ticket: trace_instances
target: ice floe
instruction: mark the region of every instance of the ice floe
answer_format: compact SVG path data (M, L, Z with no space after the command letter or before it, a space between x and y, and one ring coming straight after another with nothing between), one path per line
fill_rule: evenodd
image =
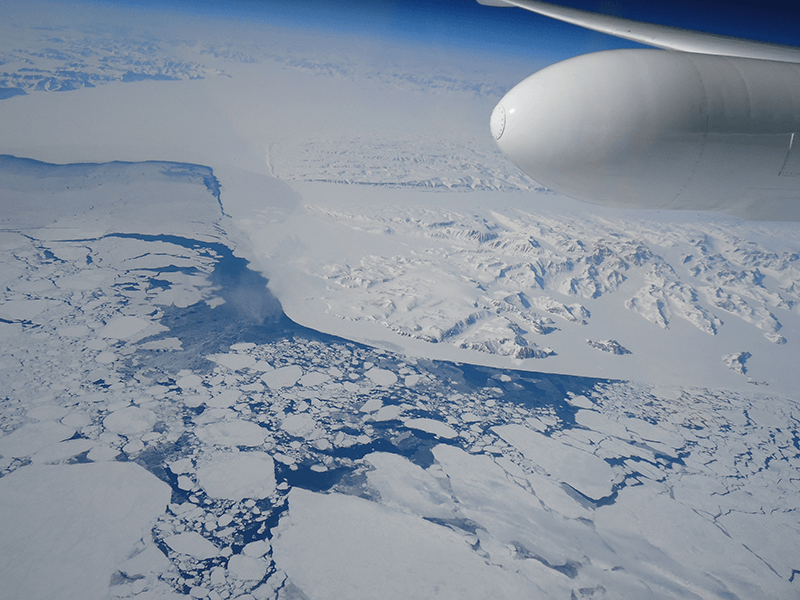
M140 466L130 463L107 462L80 465L30 466L0 478L0 517L5 548L12 550L0 552L0 578L3 583L3 594L11 598L49 598L61 597L100 598L107 594L112 574L142 536L148 536L149 525L165 508L169 500L169 487Z
M183 532L164 538L164 543L174 551L181 554L185 554L197 559L202 560L208 559L217 555L219 550L201 535L195 532Z
M457 432L445 423L433 419L425 418L415 418L413 419L407 419L404 423L405 426L410 428L420 430L448 440L457 436Z
M301 367L296 365L290 365L292 366L280 367L267 372L261 377L262 381L272 389L277 389L294 386L303 375L303 371Z
M481 598L498 595L509 597L542 593L536 584L517 574L486 563L480 556L472 551L465 538L445 527L439 527L416 516L399 513L356 497L336 494L324 495L297 489L289 494L290 518L281 523L273 540L274 557L295 583L314 598L373 598L378 595L384 598L406 598L413 596L444 598Z
M260 446L270 434L268 430L253 422L238 419L227 421L219 421L198 428L194 431L197 438L207 444L228 447L244 446L253 447Z
M210 498L221 498L231 500L239 500L247 498L265 498L273 493L276 485L273 460L271 456L262 452L242 452L230 454L219 453L210 458L202 460L198 465L196 471L198 483Z
M511 424L492 428L499 436L519 450L526 458L542 468L545 472L558 481L565 483L591 499L599 500L611 494L614 477L614 472L608 463L591 454L520 425Z

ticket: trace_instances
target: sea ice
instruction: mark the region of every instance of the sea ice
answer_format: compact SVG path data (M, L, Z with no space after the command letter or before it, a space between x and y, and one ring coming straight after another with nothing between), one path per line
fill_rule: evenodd
M239 501L246 498L266 498L274 492L276 484L273 459L268 454L261 452L239 452L237 453L218 453L198 463L196 473L199 484L209 497Z
M233 555L228 562L228 570L233 577L242 581L259 581L263 578L267 571L269 563L260 558L246 555Z
M375 385L388 386L394 385L397 381L397 377L394 372L384 369L374 367L365 372L365 374Z
M234 388L235 389L225 389L207 399L205 402L209 407L216 408L226 408L231 406L237 402L242 395L240 391Z
M166 572L170 571L172 566L169 560L159 548L150 539L144 538L136 546L131 556L118 566L118 570L132 582L139 581L144 583L143 579L156 580ZM165 589L162 593L165 600L177 600L169 596L169 590Z
M106 597L110 579L117 565L123 561L141 537L150 535L149 528L157 516L163 513L172 492L168 486L134 463L105 462L89 464L23 467L0 479L0 526L3 542L0 552L0 595L9 598L66 598L97 599Z
M303 386L310 387L320 385L330 380L329 375L320 371L314 371L307 373L300 378L298 383Z
M282 429L291 435L297 437L308 437L315 429L316 423L312 416L306 413L297 413L288 416L282 421L281 426Z
M75 440L66 440L59 443L44 448L35 454L31 460L35 463L56 463L73 457L89 450L94 446L95 442L87 439L77 439Z
M77 325L73 326L58 327L57 330L58 334L65 337L86 338L90 335L91 330L85 325ZM91 347L88 343L86 347ZM105 346L105 342L103 341L103 346Z
M178 379L177 384L180 388L185 389L197 389L202 387L202 379L199 375L195 374L191 374L185 376Z
M0 317L10 320L21 321L29 321L44 311L57 304L52 301L44 299L29 299L27 300L5 300L0 306Z
M731 511L719 517L718 522L733 538L777 572L783 579L791 581L800 569L800 526L794 510L766 515L759 512L748 513L737 511Z
M178 488L185 491L189 491L195 488L195 484L190 477L184 475L180 475L177 479Z
M615 436L624 440L630 440L630 434L623 424L617 419L613 419L596 410L584 410L578 410L575 414L575 421L580 425L590 430ZM594 408L590 402L588 409Z
M365 460L373 466L373 470L367 471L366 475L370 486L379 492L381 503L393 509L412 514L446 519L453 517L457 510L453 497L446 490L446 483L435 477L430 473L401 456L387 453L373 453L365 456Z
M261 376L263 382L272 389L277 389L294 386L303 375L303 369L297 365L291 365L289 366L277 368L271 371L268 371Z
M421 379L419 375L409 375L404 378L404 384L408 387L413 387L417 385L417 384L420 380Z
M106 416L103 423L107 430L124 435L128 435L142 433L151 429L157 420L156 414L147 409L133 406L123 408L119 409Z
M231 353L219 354L208 356L209 359L234 371L245 369L254 366L256 361L252 356L235 352Z
M154 324L150 321L133 316L121 316L112 320L98 332L102 337L116 339L127 339L132 338L149 327L153 327ZM157 329L163 332L166 328L162 326Z
M371 420L379 422L384 421L396 420L403 412L403 407L396 405L388 405L382 407L371 415Z
M44 404L38 406L32 407L26 410L26 416L31 419L38 421L57 421L67 414L67 409L63 407L52 404Z
M75 433L74 429L65 426L51 421L25 424L12 432L0 438L0 456L21 458L29 456L47 447L67 439Z
M3 105L2 126L26 153L87 163L60 167L0 156L7 230L0 233L5 292L0 317L30 317L34 325L0 322L0 372L6 401L0 445L25 456L1 458L0 500L21 481L32 487L18 510L0 510L6 548L0 551L0 590L31 598L37 590L6 587L7 560L18 540L31 579L79 549L72 571L106 568L93 560L152 497L130 507L122 491L138 498L136 472L115 487L78 475L68 494L52 477L33 485L24 473L42 475L38 462L59 461L92 443L87 460L111 460L123 451L148 450L104 468L173 467L179 495L204 483L207 492L141 523L142 542L115 541L125 560L98 576L100 597L166 597L256 598L307 596L370 597L794 597L797 481L796 408L793 364L799 288L796 227L680 215L667 218L579 206L519 178L472 118L503 86L494 64L470 81L401 70L363 72L334 53L290 46L264 59L263 39L248 48L243 71L236 48L198 41L176 46L199 64L163 60L164 46L111 36L119 66L97 67L104 40L59 24L58 39L41 29L38 50L55 46L59 53L16 50L0 56L14 82L58 86L125 77L156 75L183 77L214 74L207 61L224 67L228 77L88 89L76 95L38 92ZM226 268L219 255L232 242L272 276L270 286L305 325L404 347L406 356L297 337L257 344L202 338L208 332L185 323L177 337L136 344L168 322L233 309L210 285ZM593 376L687 381L721 388L664 396L638 384L544 378L507 369L480 388L469 375L486 373L458 363L424 363L412 355ZM279 91L299 82L350 99L333 128L316 135L331 113L284 101ZM769 395L735 394L721 384L749 385L714 358L745 347L752 352L752 376L770 381ZM214 168L171 163L91 163L107 155L137 161L167 145L183 157L213 147ZM210 564L160 551L191 531L223 550ZM218 110L248 99L280 120L289 138L244 109L236 136ZM291 492L277 531L272 528L291 487L332 481L324 471L347 474L332 493ZM266 449L286 465L302 467L275 486L274 464L264 452L235 452L241 446ZM129 407L154 412L160 424L140 437ZM636 351L624 358L588 347L587 337L613 348L612 336ZM55 594L92 599L91 590L70 588L76 574L67 571ZM512 356L536 356L543 336L556 352L535 366ZM261 174L266 138L271 172L298 183L294 189ZM86 515L68 532L85 493L101 523ZM64 412L68 435L51 425L33 428L29 420L57 420ZM586 396L544 390L559 381L578 386ZM270 565L263 538L275 534L278 565ZM370 443L422 459L377 452L358 459ZM422 432L445 434L448 443L434 447ZM282 107L305 115L304 134ZM307 444L289 432L327 436ZM528 190L517 198L487 190ZM174 244L157 239L164 233L185 237ZM64 410L30 408L52 400ZM386 122L387 104L404 113ZM270 579L254 591L255 577L266 572ZM0 44L17 44L10 26ZM414 420L384 424L406 411ZM42 71L21 70L22 56ZM273 491L269 501L240 500ZM17 534L16 512L29 527ZM641 314L624 308L632 295ZM218 351L216 365L199 359ZM342 385L321 380L324 369ZM322 178L346 183L301 183ZM231 159L253 172L230 168Z
M289 494L289 513L281 519L272 541L274 560L307 595L315 600L366 599L382 598L386 600L414 598L465 599L544 597L542 590L519 573L489 564L470 548L464 536L415 516L400 513L357 497L338 494L318 494L295 487Z
M449 439L455 438L458 434L455 430L446 424L440 421L428 418L415 418L413 419L409 419L404 422L404 426L414 429L420 430L437 436L442 438Z
M197 532L191 531L180 533L164 538L164 542L173 550L179 553L188 555L200 560L208 559L219 555L219 549Z
M482 540L481 545L490 543L504 545L515 543L526 555L543 560L553 566L569 564L582 556L587 545L592 546L598 542L593 532L578 522L566 520L560 513L547 511L533 490L529 490L524 479L516 480L492 459L485 455L471 455L459 448L440 444L431 451L446 475L461 516L485 533L477 532ZM495 560L500 561L503 554L499 553Z
M183 459L176 460L169 463L168 466L171 472L175 474L183 474L191 472L193 470L193 466L191 458L181 458Z
M112 363L118 359L118 357L116 353L109 351L103 351L98 354L95 358L96 361L104 365L107 365Z
M379 398L371 398L365 403L360 407L360 412L369 413L374 412L378 410L383 406L383 401Z
M180 339L175 337L169 337L158 340L151 341L140 344L140 348L144 350L169 351L182 350L182 343Z
M243 420L232 420L213 423L195 429L195 435L204 443L213 445L230 447L239 446L247 446L251 447L260 446L269 435L268 431L255 423Z
M607 462L587 452L578 449L520 425L511 424L493 427L492 430L504 440L515 447L527 458L542 467L546 472L560 481L566 483L588 497L598 500L611 494L614 472Z
M257 540L247 544L243 547L242 551L245 555L259 558L264 556L271 548L270 544L268 540Z
M744 544L732 543L725 530L699 515L696 511L673 500L668 493L661 493L649 486L627 487L612 506L598 508L594 521L597 532L614 547L620 561L628 572L644 580L659 597L694 597L698 594L723 598L789 598L797 594L787 580L775 576L769 565L752 554Z

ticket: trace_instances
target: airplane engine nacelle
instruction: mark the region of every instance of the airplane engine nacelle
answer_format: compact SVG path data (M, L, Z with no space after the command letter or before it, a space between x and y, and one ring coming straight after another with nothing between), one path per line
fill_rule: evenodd
M512 162L540 183L577 199L604 205L649 208L730 209L746 216L760 218L800 219L800 64L657 50L616 50L579 56L545 68L518 84L499 102L492 115L491 130L499 146Z

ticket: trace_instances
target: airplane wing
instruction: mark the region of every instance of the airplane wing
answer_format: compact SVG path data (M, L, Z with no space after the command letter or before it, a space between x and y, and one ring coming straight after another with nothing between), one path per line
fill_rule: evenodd
M516 7L592 30L662 49L696 53L768 60L784 62L800 63L800 48L784 45L753 41L734 37L700 32L674 27L647 23L558 5L536 0L478 0L479 3L487 6Z

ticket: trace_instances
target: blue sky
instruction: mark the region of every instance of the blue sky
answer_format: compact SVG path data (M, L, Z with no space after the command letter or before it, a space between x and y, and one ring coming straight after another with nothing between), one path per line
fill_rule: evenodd
M388 36L424 40L439 40L443 43L470 45L526 46L546 41L558 48L572 45L603 46L613 42L598 34L588 34L581 29L517 9L484 7L473 0L231 0L225 2L212 2L208 0L185 0L179 5L188 10L232 10L253 19L265 19L303 27L324 28L364 33L375 37ZM788 2L743 0L724 2L708 0L679 0L643 3L639 0L563 0L560 4L636 19L736 36L800 45L800 2L795 8L786 8Z
M212 16L223 16L248 21L305 29L321 29L344 34L363 35L378 39L389 38L424 44L434 43L443 45L557 60L592 51L635 46L631 43L562 23L518 9L485 7L471 0L128 0L122 0L120 4ZM559 4L635 19L735 36L800 46L800 6L787 8L786 0L735 0L724 2L716 0L680 0L649 2L638 0L563 0Z
M554 27L553 21L518 9L504 9L480 6L475 0L231 0L225 2L211 2L207 0L183 0L182 6L228 7L245 11L254 15L273 16L300 24L372 31L377 33L426 37L439 36L456 40L469 39L502 41L502 35L521 42L527 40L530 30L569 36L570 26ZM800 6L786 8L791 2L771 0L734 0L723 2L716 0L678 0L651 2L636 0L561 0L560 4L603 13L738 36L800 44Z
M359 22L380 24L397 33L437 33L459 37L465 32L472 32L479 37L485 34L505 34L523 40L528 27L549 29L548 19L516 9L501 9L481 6L474 0L294 0L291 4L272 0L239 0L239 6L262 7L271 12L284 12L300 19L313 20L316 12L320 19L330 19L334 22L350 19ZM654 2L643 2L639 0L561 0L558 4L626 17L678 26L703 29L725 34L768 39L784 38L788 41L800 39L800 7L786 8L790 2L739 0L721 2L717 0L678 0Z

